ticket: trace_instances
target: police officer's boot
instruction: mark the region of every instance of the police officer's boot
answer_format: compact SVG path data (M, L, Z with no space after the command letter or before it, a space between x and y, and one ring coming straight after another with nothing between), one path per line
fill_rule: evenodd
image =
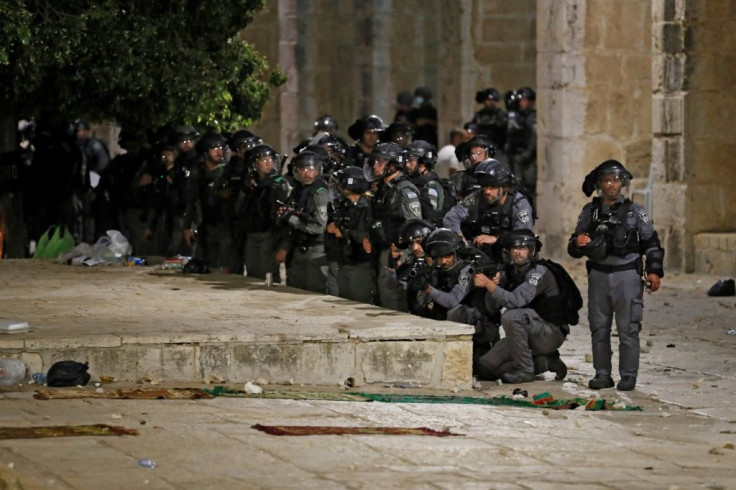
M548 354L547 358L548 370L556 373L555 380L562 380L566 377L568 369L565 363L561 360L559 351L557 350L552 353Z
M501 379L504 383L509 384L515 384L529 382L534 381L535 377L533 373L529 371L519 370L514 370L501 375Z
M596 390L613 387L615 383L610 375L597 374L592 380L590 380L588 385L590 389L594 389Z
M623 376L617 385L617 390L622 391L632 391L635 387L637 378L633 376Z

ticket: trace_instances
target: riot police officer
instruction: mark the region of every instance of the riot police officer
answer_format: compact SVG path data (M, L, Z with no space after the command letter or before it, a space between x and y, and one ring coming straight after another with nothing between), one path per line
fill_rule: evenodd
M400 226L407 220L422 218L418 190L404 174L405 162L401 147L394 142L380 143L364 163L364 174L373 187L372 212L373 222L371 240L378 253L378 265L377 276L379 284L383 282L383 277L388 273L386 268L390 266L390 251L395 248ZM378 288L378 302L381 306L407 312L406 297L400 292Z
M406 173L420 192L419 197L421 205L423 218L430 220L439 225L444 215L445 193L438 176L434 171L434 166L437 160L436 148L428 142L421 140L417 140L405 146L404 150Z
M598 196L584 206L568 245L568 253L575 258L587 257L588 281L588 316L592 339L593 361L596 375L588 384L591 389L600 389L614 386L611 370L611 326L615 316L619 339L619 372L621 377L616 389L627 391L635 389L639 365L641 325L643 310L644 273L650 291L658 291L663 273L664 251L650 218L643 207L625 197L624 191L634 176L617 160L606 160L587 175L583 184L583 191L588 198L597 190Z
M371 216L370 201L363 195L368 189L369 185L360 167L348 167L333 174L340 196L334 205L332 212L328 213L328 223L326 229L326 239L333 235L335 241L336 259L338 263L337 279L339 296L344 298L369 304L373 302L373 293L375 282L375 271L373 261L373 248L370 240Z
M471 121L478 125L478 134L488 137L495 147L499 149L505 148L505 144L508 118L507 113L502 108L498 107L501 97L500 93L496 88L492 87L477 92L475 98L476 103L481 104L483 107L475 113ZM499 155L498 160L504 161Z
M348 129L349 136L356 141L354 145L350 147L350 159L353 163L353 165L360 166L364 163L366 156L372 153L379 141L381 133L385 130L386 126L381 118L375 115L369 115L355 121Z
M270 145L260 144L248 150L246 166L250 171L244 183L238 205L238 213L244 237L243 252L247 274L251 277L264 278L267 273L271 273L274 282L281 282L279 267L275 260L275 252L277 231L276 212L279 207L279 202L287 203L291 190L291 185L279 172L280 157Z
M303 151L296 155L291 164L293 168L295 185L288 202L277 210L277 216L281 224L281 237L276 256L277 263L286 263L287 285L319 293L326 294L327 264L324 247L324 233L327 222L330 198L327 183L321 176L323 163L320 156L310 151Z
M484 274L474 275L474 284L487 290L486 300L490 304L489 308L507 308L501 316L501 323L506 335L493 345L489 352L476 361L475 371L480 378L491 380L500 379L507 383L521 383L533 381L537 373L549 370L554 371L558 380L564 379L568 369L560 359L558 350L569 333L569 326L566 321L560 298L560 289L555 276L547 267L538 262L538 254L542 244L530 229L517 229L506 235L503 245L504 270L491 277ZM535 363L534 356L545 356L544 363Z
M510 112L508 120L507 144L506 151L509 163L513 172L530 192L532 197L536 196L537 164L537 154L536 111L534 107L536 96L535 91L529 87L522 87L515 92L515 96L518 102L518 111Z
M231 189L229 168L224 161L226 140L218 132L207 132L196 144L201 157L199 164L192 169L188 185L184 223L184 237L188 245L193 246L196 238L195 257L203 260L212 268L219 268L224 272L229 273L238 267L239 257L235 250L232 225L235 206L233 202L236 197ZM196 236L192 225L198 222Z
M455 187L456 195L460 198L466 197L476 190L481 188L474 176L474 172L477 165L486 160L494 158L496 152L496 148L486 136L478 136L473 137L466 142L460 144L456 147L455 152L457 159L464 165L464 170L458 171L450 178Z
M467 241L480 248L498 263L502 261L500 241L504 233L521 228L532 230L535 218L533 207L523 188L510 171L508 166L492 158L479 164L473 174L482 188L469 195L449 211L443 219L443 225L462 235Z

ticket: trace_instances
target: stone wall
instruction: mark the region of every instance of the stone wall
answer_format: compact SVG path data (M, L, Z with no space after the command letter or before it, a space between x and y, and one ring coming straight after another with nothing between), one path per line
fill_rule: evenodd
M546 0L537 2L537 40L539 135L538 151L539 179L538 187L539 231L547 240L546 253L552 256L561 256L565 254L567 240L574 229L577 217L587 199L580 190L584 176L602 161L612 158L623 162L636 177L633 186L639 182L646 184L651 156L651 56L650 48L651 16L649 3L638 0L564 0Z

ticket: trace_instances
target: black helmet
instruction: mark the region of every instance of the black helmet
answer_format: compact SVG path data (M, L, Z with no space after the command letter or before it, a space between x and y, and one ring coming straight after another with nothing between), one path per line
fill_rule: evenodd
M401 169L405 168L405 162L403 154L403 149L397 144L393 142L387 142L385 143L379 143L372 152L366 156L363 168L364 174L368 182L373 182L380 179L383 176L377 176L373 175L373 166L379 160L387 162L386 170L391 163L396 169Z
M361 168L353 166L349 166L334 173L334 176L337 181L339 186L360 194L368 190L370 184L366 179Z
M298 181L304 184L296 170L303 168L313 167L317 169L319 174L322 174L323 163L323 159L320 155L308 150L303 150L294 157L291 163L292 168L295 170L294 174L294 178ZM310 182L306 184L312 183Z
M203 135L197 143L197 147L199 151L203 153L213 148L222 147L226 146L227 142L225 138L219 133L211 131Z
M405 249L411 246L414 240L418 238L426 238L431 232L437 228L436 224L428 220L422 219L413 219L405 222L399 229L398 242L397 244L400 249Z
M500 101L500 92L495 88L491 87L477 92L475 97L475 101L481 105L485 100L492 100L497 102Z
M249 168L255 170L256 162L265 156L270 156L273 160L274 166L277 170L278 159L278 155L276 151L270 146L265 144L259 144L252 148L248 153L246 157L246 161Z
M622 180L622 187L627 187L634 176L617 160L610 159L603 162L587 175L583 183L582 189L586 196L590 197L594 191L594 190L599 189L599 182L600 178L606 175L616 175Z
M455 232L447 228L437 228L430 233L425 239L423 248L426 254L432 257L437 257L454 253L459 251L463 245L463 241Z
M437 160L437 151L435 146L423 140L417 140L407 145L404 149L404 155L407 157L418 157L418 163L426 165L429 170L432 170Z
M238 130L230 137L230 146L232 150L236 152L244 148L248 151L256 146L263 144L262 139L253 133L247 130Z
M414 92L414 96L417 97L421 97L425 100L423 101L427 101L431 100L433 95L430 89L426 87L417 87Z
M513 176L508 165L497 160L493 159L487 159L477 165L473 173L474 176L482 187L500 187L504 185L510 185L512 181Z
M394 142L402 146L403 146L412 140L413 134L413 129L408 123L398 121L391 124L388 127L385 131L381 133L380 138L381 142Z
M329 162L326 163L325 172L330 172L342 165L342 163L346 160L348 151L348 145L343 139L338 136L331 134L323 134L312 139L311 144L320 146L325 149L328 154Z
M193 127L188 125L181 125L174 128L173 135L173 142L176 143L187 140L193 140L199 137L200 133Z
M355 140L360 140L365 130L371 130L381 132L385 130L386 126L381 118L376 115L369 115L357 120L348 128L348 135Z
M536 97L536 95L535 91L531 88L527 86L519 88L516 92L518 100L519 99L526 98L532 101L535 101Z
M506 109L508 112L515 111L519 110L519 100L520 98L518 92L514 90L510 90L505 93L504 97Z
M510 249L516 247L527 247L529 250L529 262L537 260L542 244L538 236L528 229L518 229L510 232L503 239L503 252L502 252L505 263L510 263L511 259L509 253Z
M324 115L316 119L314 123L314 131L320 131L330 133L335 132L338 128L338 124L335 118L329 115Z
M485 135L477 135L467 141L467 151L469 151L473 148L478 147L483 148L486 152L489 158L493 158L496 153L496 147L490 139Z

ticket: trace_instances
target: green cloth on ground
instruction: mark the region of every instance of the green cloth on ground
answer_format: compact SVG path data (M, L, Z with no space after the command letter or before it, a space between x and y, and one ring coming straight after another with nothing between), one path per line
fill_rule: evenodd
M374 401L386 403L424 403L475 404L497 406L509 406L533 408L564 409L575 409L583 405L587 411L610 410L633 411L643 411L641 406L620 406L609 403L604 399L594 398L589 399L577 397L569 399L555 399L550 393L546 392L536 395L531 399L500 396L490 398L447 395L391 394L352 392L343 394L337 393L313 392L297 392L273 390L265 390L260 394L249 394L241 390L237 390L221 386L217 386L211 389L207 388L202 390L214 396L253 398L341 401Z

